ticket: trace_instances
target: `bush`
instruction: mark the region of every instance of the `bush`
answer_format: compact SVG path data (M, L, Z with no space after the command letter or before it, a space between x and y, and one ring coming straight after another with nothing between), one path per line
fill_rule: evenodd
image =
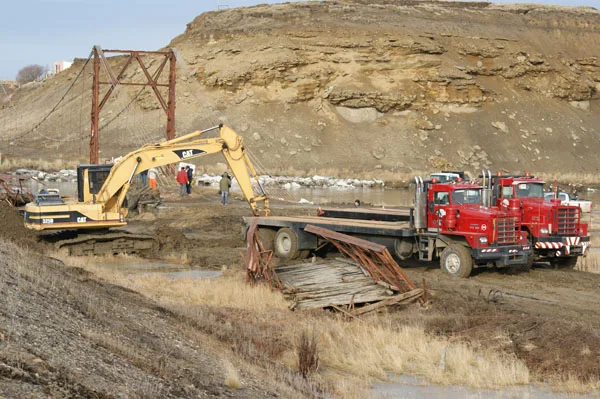
M305 331L303 331L300 337L297 352L298 350L298 367L300 372L305 379L313 372L317 371L319 364L319 357L317 343L317 339L314 329L310 335Z
M20 70L18 72L16 79L18 83L22 84L34 81L39 78L43 75L45 71L44 67L40 65L35 64L33 65L29 65L24 67Z

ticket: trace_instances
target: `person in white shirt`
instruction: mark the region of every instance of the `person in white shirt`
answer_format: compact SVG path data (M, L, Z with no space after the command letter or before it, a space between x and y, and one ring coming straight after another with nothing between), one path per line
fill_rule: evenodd
M148 175L149 187L154 190L157 190L157 185L156 181L158 174L158 172L156 168L150 168L148 171Z

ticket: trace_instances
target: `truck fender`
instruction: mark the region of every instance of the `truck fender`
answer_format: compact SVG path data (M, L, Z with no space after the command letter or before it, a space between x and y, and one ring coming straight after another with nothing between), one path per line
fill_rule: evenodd
M445 248L454 244L461 245L465 247L470 249L471 247L467 241L464 237L458 236L438 235L435 241L435 245L438 257Z

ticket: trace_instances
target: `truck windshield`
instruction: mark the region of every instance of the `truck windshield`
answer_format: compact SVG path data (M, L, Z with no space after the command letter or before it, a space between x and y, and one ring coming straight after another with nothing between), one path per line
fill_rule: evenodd
M432 174L430 175L430 179L436 178L437 179L439 183L444 183L451 182L457 180L459 176L458 175L446 173L447 174Z
M463 189L459 190L452 191L452 204L476 204L480 203L481 194L481 190L477 189Z
M543 184L539 183L515 183L516 193L516 198L544 198L543 188Z

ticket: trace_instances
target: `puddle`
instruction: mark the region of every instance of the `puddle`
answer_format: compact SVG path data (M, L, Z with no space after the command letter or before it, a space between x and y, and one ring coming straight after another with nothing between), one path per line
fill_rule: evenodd
M529 386L522 386L506 387L500 390L482 389L478 389L462 386L452 385L448 386L428 384L425 380L419 377L402 375L404 376L394 376L392 383L376 383L369 393L369 397L375 399L390 399L394 398L413 399L433 398L448 399L531 399L557 399L568 398L581 399L590 397L585 395L558 393L551 392L549 388L527 385Z
M208 279L217 278L222 276L222 272L215 270L195 269L189 270L182 270L174 272L162 272L156 271L150 272L146 272L140 273L145 275L149 274L154 275L159 275L163 274L170 279L188 278L197 279L195 278Z
M92 262L95 266L100 267L127 272L130 277L138 275L150 275L165 276L170 279L190 278L194 279L198 278L205 279L217 278L222 276L222 272L217 270L207 269L195 269L185 266L162 261L146 261L138 259L132 260L125 258L120 260L118 257L111 261Z

